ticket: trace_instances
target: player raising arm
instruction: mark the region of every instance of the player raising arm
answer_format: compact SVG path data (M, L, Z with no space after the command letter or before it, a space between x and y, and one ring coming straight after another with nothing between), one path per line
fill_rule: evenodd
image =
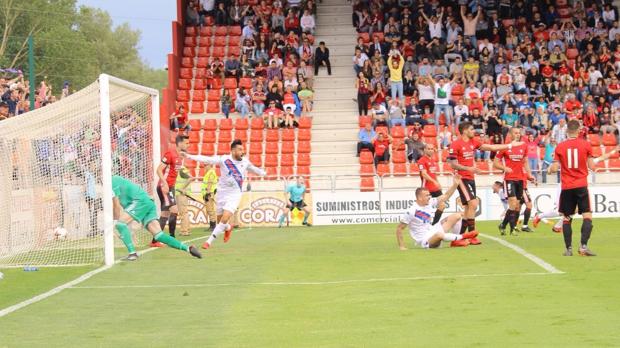
M440 223L432 224L434 214L438 205L448 200L455 191L460 183L460 177L456 174L453 184L444 195L437 198L431 197L429 190L423 187L416 189L416 199L411 208L401 216L400 223L397 227L396 232L397 242L399 246L400 250L407 250L403 238L403 230L408 227L411 238L419 245L423 248L436 248L440 246L442 241L450 241L452 246L465 246L469 245L468 239L475 238L479 232L473 231L461 234L452 233L454 228L462 219L460 213L456 213L449 216Z
M224 233L224 243L229 241L232 231L232 226L228 223L238 208L241 198L243 190L243 186L247 170L261 176L265 176L266 172L252 164L248 159L244 158L244 148L241 140L235 139L231 144L231 154L222 156L210 156L190 155L183 152L182 156L200 162L207 163L213 165L219 165L221 171L221 175L218 181L217 187L216 204L217 224L211 235L202 247L207 250L218 236Z
M188 252L193 256L199 258L203 258L198 249L193 246L187 246L173 237L168 235L163 232L158 221L157 208L150 196L137 185L123 177L119 176L112 176L113 203L113 213L115 221L115 226L120 236L120 238L127 247L129 253L127 260L133 261L138 258L132 238L132 235L128 225L134 220L142 224L153 236L154 240L162 243L174 248Z
M469 122L461 122L458 127L461 137L453 142L450 146L448 160L451 166L462 178L458 189L461 201L465 207L463 224L460 231L461 235L467 228L470 232L475 230L475 216L478 205L478 201L476 197L476 187L474 175L480 173L480 170L475 167L474 162L475 152L478 148L481 151L499 151L512 149L512 147L520 146L524 143L516 140L509 144L483 144L474 139L475 135L473 125ZM470 243L476 245L482 243L476 238L471 238Z
M588 169L594 170L597 163L608 158L616 152L617 148L598 158L592 158L592 148L589 142L579 137L580 123L576 120L569 120L567 127L567 139L556 146L554 162L549 169L549 173L555 173L560 169L562 191L560 192L559 211L563 216L563 224L562 228L566 250L562 255L567 256L572 256L572 215L577 211L583 218L581 229L581 242L579 250L579 254L583 256L596 256L587 246L593 227L587 179Z

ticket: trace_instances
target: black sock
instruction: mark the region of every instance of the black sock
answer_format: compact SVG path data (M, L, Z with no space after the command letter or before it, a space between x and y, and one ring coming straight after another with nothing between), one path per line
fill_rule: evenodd
M160 227L162 231L164 230L168 221L168 217L160 216L159 221Z
M524 212L523 226L527 226L531 215L531 209L527 208L526 208Z
M502 229L506 228L506 227L510 221L512 213L512 210L508 209L505 213L505 215L503 220L501 224Z
M435 211L434 218L432 224L433 225L440 221L443 212L444 211L439 209Z
M511 216L509 220L510 230L511 232L515 230L516 227L519 214L519 211L510 210L511 214Z
M177 214L171 214L169 220L169 230L170 236L175 237L176 226L177 220Z
M467 219L468 230L469 232L474 231L476 226L475 225L475 219Z
M468 225L468 220L464 219L462 219L461 224L460 234L462 234L466 232Z
M581 244L582 246L587 245L588 242L593 228L592 220L590 219L583 219L583 221L581 229Z
M563 222L563 234L566 248L568 249L568 248L572 247L572 227L571 225L572 219L568 218L568 219L565 218Z

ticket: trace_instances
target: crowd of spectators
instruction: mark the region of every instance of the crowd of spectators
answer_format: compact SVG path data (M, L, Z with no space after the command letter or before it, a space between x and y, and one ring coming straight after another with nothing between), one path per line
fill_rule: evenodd
M421 139L428 141L426 130L433 135L441 148L447 147L456 136L456 126L464 121L472 122L482 142L503 143L510 127L520 126L535 150L544 154L542 163L532 157L533 168L540 170L550 159L549 149L566 138L566 120L579 119L590 134L617 134L620 127L620 32L618 10L607 1L570 0L544 1L522 0L427 1L405 0L353 0L353 23L359 34L353 58L353 68L357 75L357 99L361 124L368 121L374 127L392 127L406 123L408 143L415 144ZM409 159L415 162L417 149L414 144L407 149ZM480 153L478 159L483 160L495 155Z
M228 118L230 113L236 111L243 117L263 117L268 127L289 127L295 124L295 118L311 113L314 94L313 88L313 77L319 73L320 66L325 66L330 74L329 51L324 42L316 43L314 37L315 27L316 5L313 0L290 0L286 1L274 0L248 1L190 0L186 11L187 25L204 26L240 26L239 55L229 53L226 59L214 58L210 61L207 76L210 80L217 79L222 82L217 84L223 86L226 78L236 78L238 83L242 78L251 78L251 86L240 86L233 92L225 89L221 98L221 112Z

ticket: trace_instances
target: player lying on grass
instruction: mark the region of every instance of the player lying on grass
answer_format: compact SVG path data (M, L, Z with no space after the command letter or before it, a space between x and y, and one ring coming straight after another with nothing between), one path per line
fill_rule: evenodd
M304 202L304 197L306 192L306 188L304 184L304 180L302 176L297 176L295 182L288 184L284 193L289 195L289 201L282 214L279 219L278 227L281 228L286 218L288 228L289 224L289 213L292 209L296 208L300 211L304 211L303 225L309 227L313 226L307 222L308 218L311 213L310 207Z
M208 249L218 236L224 233L224 243L229 241L232 231L232 226L228 223L238 208L241 198L243 190L243 186L247 170L261 176L265 176L266 172L252 164L248 159L244 158L244 147L241 140L236 139L231 144L231 154L223 156L212 156L190 155L182 152L182 156L200 162L207 163L213 165L219 165L221 173L217 186L216 204L217 224L211 235L201 248Z
M523 180L524 186L523 199L521 202L522 205L525 204L525 209L522 215L524 215L523 226L518 230L525 232L534 232L527 225L531 212L532 206L531 197L527 188L527 180ZM506 214L508 210L508 198L504 190L504 185L501 181L497 181L492 185L493 193L498 195L503 206L504 211L500 217L500 219L504 219ZM536 221L534 221L534 227L538 227ZM520 221L517 222L520 223Z
M541 221L547 223L547 219L551 218L562 217L558 210L559 208L559 201L561 190L561 185L562 184L558 183L556 195L553 206L550 210L541 212L534 217L533 222L533 226L536 228ZM552 231L556 233L562 233L562 226L563 220L559 218L552 228Z
M438 205L448 200L456 190L461 181L460 175L455 175L453 185L448 189L446 193L439 197L433 198L427 188L419 188L415 190L416 199L411 208L401 216L400 223L397 227L396 232L397 242L399 246L400 250L407 250L403 238L403 230L408 227L411 238L422 248L438 248L442 241L450 241L452 247L465 246L469 245L468 239L475 238L478 234L477 230L459 234L462 222L462 215L459 213L452 214L434 225L432 224L434 215Z
M193 256L199 258L203 257L195 246L188 246L176 239L163 232L158 221L157 208L152 198L143 190L137 185L127 179L120 176L112 176L113 203L113 213L115 221L115 226L120 236L120 238L127 247L129 253L127 260L133 261L138 258L132 238L132 234L128 225L134 220L140 223L152 234L154 239L173 248L188 252Z

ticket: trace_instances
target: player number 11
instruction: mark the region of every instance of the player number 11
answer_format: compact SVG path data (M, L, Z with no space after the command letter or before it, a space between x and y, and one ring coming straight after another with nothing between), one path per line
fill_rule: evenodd
M571 148L567 149L567 167L570 169L577 169L578 167L578 149L574 148Z

